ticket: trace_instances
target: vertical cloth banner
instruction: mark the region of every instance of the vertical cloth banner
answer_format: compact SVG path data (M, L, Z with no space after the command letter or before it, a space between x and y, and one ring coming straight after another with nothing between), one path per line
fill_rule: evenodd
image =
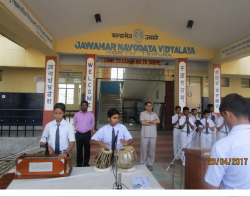
M94 89L95 71L95 55L87 54L86 57L86 66L85 83L85 100L87 100L88 104L88 111L93 112L94 108Z
M54 119L53 109L55 102L55 95L56 77L56 67L57 57L46 57L45 64L45 77L44 96L44 100L43 119L43 128L44 128L46 124Z
M95 87L94 89L95 83L95 71L96 59L96 55L92 54L86 54L86 63L85 86L85 100L87 100L88 104L88 111L94 113L94 108L95 98L94 100L95 95L94 90L95 92ZM93 128L91 131L91 136L93 136ZM95 121L97 121L96 119Z
M219 64L214 64L213 67L213 84L214 88L213 93L214 111L214 113L220 113L219 109L221 101L221 65Z
M217 116L218 117L220 116L220 112L219 109L221 101L221 65L219 64L213 64L213 96L214 108L214 112ZM218 136L218 132L217 127L215 127L216 131L216 137Z
M179 58L178 61L178 78L179 82L178 87L178 95L179 105L181 108L182 109L186 106L187 88L186 82L187 70L187 59L185 58Z

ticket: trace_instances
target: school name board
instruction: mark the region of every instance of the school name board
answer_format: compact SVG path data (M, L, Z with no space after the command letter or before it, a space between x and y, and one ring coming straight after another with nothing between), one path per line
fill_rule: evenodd
M81 49L86 50L105 50L107 55L129 55L133 56L137 55L134 53L139 52L144 56L153 56L172 57L172 54L195 54L195 50L194 47L182 47L178 46L150 45L134 44L108 43L88 42L84 42L76 41L75 45L75 48L81 50Z
M137 59L132 59L116 58L101 58L101 63L104 64L114 64L118 65L116 64L130 65L134 64L139 65L162 65L162 61L160 60L153 60Z
M248 49L250 49L250 37L248 37L244 39L229 46L222 49L221 50L221 58L223 58L239 53Z

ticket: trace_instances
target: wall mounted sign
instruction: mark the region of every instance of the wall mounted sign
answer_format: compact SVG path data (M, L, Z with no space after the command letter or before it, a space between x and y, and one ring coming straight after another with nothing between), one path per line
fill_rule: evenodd
M250 37L248 37L231 45L222 49L221 50L221 58L224 58L238 53L244 51L248 49L250 49Z
M139 65L158 65L162 66L162 61L160 60L154 60L140 59L136 59L120 58L101 58L101 64L107 64L124 65L134 65L132 64Z
M51 48L53 47L53 39L45 29L36 19L29 11L25 6L20 0L1 0L1 1L7 8L13 12L15 16L21 20L26 26L42 40L47 45Z
M156 34L154 35L145 35L144 37L144 31L140 29L136 29L133 33L134 34L128 34L126 31L123 35L123 33L111 33L113 38L128 38L132 39L133 36L135 38L133 39L137 42L135 43L141 43L144 38L146 39L144 40L158 40L158 36Z
M170 46L166 46L160 45L156 46L156 45L126 44L107 43L91 42L84 42L76 41L75 48L78 49L100 50L105 50L107 55L135 55L135 52L141 52L143 56L157 56L157 55L161 57L172 57L171 53L172 54L174 53L183 54L195 54L195 52L194 47L190 47Z
M127 55L131 56L136 55L135 52L141 52L143 56L153 56L168 57L172 57L172 54L176 53L181 54L195 54L195 50L194 47L190 47L186 46L182 47L178 46L174 46L166 45L168 46L160 45L145 45L139 44L145 39L146 41L153 40L158 40L159 36L155 34L153 35L144 35L144 31L140 29L135 29L137 30L134 30L133 34L125 32L126 33L111 33L112 37L115 38L121 38L134 39L136 44L106 43L94 42L76 41L75 48L78 49L99 50L104 50L106 51L106 55Z
M45 77L41 76L35 76L34 79L35 82L44 82L45 81Z

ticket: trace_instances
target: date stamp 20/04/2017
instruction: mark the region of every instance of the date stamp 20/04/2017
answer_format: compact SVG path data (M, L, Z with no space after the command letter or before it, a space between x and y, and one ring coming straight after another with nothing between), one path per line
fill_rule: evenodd
M208 165L247 165L248 158L208 158Z

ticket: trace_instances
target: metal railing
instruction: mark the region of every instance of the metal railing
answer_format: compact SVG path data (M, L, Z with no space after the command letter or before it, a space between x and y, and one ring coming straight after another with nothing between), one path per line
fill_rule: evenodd
M43 110L37 109L0 109L0 137L31 137L40 136L43 128ZM71 122L73 125L73 120L74 114L78 112L80 110L67 110L65 116L67 121Z
M129 122L131 119L135 120L133 121L137 123L135 124L140 124L139 117L141 110L138 110L140 109L133 107L135 108L129 107L122 107L123 119L123 125L125 122Z
M14 131L16 133L15 137L18 137L20 132L24 133L25 138L27 136L27 132L31 132L31 136L34 137L34 133L37 129L37 127L42 126L43 118L43 110L37 109L0 109L0 120L1 120L0 124L1 128L0 127L1 134L0 132L0 137L3 137L3 134L7 132L7 135L9 138Z

